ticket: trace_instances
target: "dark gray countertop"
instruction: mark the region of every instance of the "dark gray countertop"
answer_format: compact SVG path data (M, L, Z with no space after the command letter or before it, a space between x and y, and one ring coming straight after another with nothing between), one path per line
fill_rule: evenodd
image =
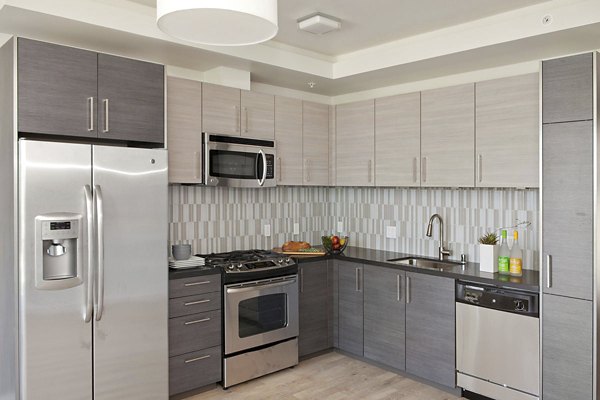
M424 268L419 268L394 264L387 260L415 256L414 254L410 254L354 247L347 247L343 254L334 256L329 255L321 256L308 255L294 256L298 263L302 263L330 259L336 259L397 269L414 272L434 275L504 287L539 292L539 271L523 270L523 277L516 277L484 272L479 271L479 263L467 263L464 267L459 265L450 269L446 269L442 271ZM203 267L180 270L169 270L169 279L178 279L204 275L219 274L219 270Z
M391 263L387 260L415 256L414 254L410 254L354 247L347 247L343 254L334 256L329 255L323 256L299 256L295 257L298 263L303 263L326 259L337 259L360 263L368 265L373 265L399 269L413 272L422 273L487 284L504 287L539 292L539 271L523 270L523 276L519 277L502 275L498 273L480 272L478 263L467 263L464 267L459 265L450 269L446 269L442 271L424 268L418 268ZM436 259L429 257L424 257L427 258Z

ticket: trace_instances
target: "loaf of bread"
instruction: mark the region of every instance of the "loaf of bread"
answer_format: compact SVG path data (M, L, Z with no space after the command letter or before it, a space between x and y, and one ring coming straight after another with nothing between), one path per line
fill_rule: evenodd
M300 242L294 241L288 241L282 245L282 250L285 252L298 252L298 251L307 249L311 248L311 246L308 242L298 241Z

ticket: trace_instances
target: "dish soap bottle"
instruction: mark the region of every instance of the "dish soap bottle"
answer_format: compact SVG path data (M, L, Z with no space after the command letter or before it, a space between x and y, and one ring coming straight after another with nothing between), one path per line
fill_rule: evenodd
M500 274L509 275L510 251L507 242L507 231L502 229L501 234L501 244L498 255L498 271Z
M518 240L518 231L514 230L514 240L513 245L510 252L510 275L515 276L522 276L522 252L519 245Z

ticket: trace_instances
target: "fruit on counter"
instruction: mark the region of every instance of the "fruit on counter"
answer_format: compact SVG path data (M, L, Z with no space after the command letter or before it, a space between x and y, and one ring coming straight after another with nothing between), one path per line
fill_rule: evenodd
M331 239L332 243L332 245L336 246L335 245L340 243L340 239L339 237L334 235Z
M301 250L311 249L311 245L307 242L301 241L287 241L289 242L285 242L282 246L282 251L287 252L297 252Z

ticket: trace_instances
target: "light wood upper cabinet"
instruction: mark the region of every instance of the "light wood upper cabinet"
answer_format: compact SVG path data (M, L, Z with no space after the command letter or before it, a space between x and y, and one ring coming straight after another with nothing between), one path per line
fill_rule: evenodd
M241 123L241 106L240 108L241 97L240 90L233 88L218 85L203 83L202 116L203 128L205 132L216 134L231 135L241 135L240 129Z
M275 135L277 156L276 165L276 170L277 184L286 185L301 185L303 177L302 136L303 138L302 125L302 101L300 100L277 96L275 98Z
M303 185L308 186L325 186L329 184L329 106L325 104L303 101L303 142L302 146L303 162Z
M481 82L476 84L476 187L539 187L539 78L537 73L524 75Z
M375 182L377 186L420 186L420 146L421 142L420 133L420 93L412 93L389 97L375 99Z
M427 187L474 187L475 121L474 114L475 110L474 83L426 91L421 92L421 185Z
M169 183L202 183L202 84L198 81L169 77L167 83L167 142L169 157Z
M337 186L374 186L375 182L374 176L375 146L374 130L375 120L375 100L362 101L336 106L336 143L337 155L336 166Z
M241 132L241 136L259 139L268 139L273 140L275 137L274 118L274 96L245 90L241 92L241 108L242 112L241 119L242 123Z

